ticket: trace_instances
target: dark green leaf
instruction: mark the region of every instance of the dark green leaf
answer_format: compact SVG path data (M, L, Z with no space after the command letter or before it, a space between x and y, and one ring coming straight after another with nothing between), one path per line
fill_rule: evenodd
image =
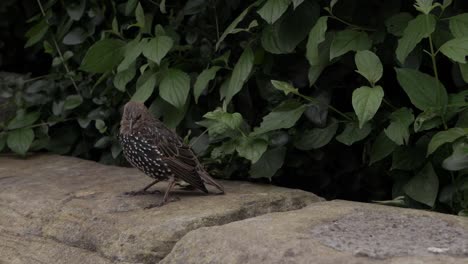
M290 84L285 82L275 80L271 80L272 85L277 89L282 91L287 95L290 93L296 94L298 93L298 89L294 87Z
M257 135L265 133L270 131L292 127L302 115L305 110L307 106L300 103L296 101L285 101L271 112L263 118L263 120L259 127L255 128L254 132L251 134Z
M339 126L337 122L333 122L328 126L324 128L315 128L302 132L299 136L294 142L295 147L299 149L304 150L318 149L328 144L334 137Z
M325 41L325 34L327 29L327 25L328 17L324 16L319 18L314 26L310 32L309 35L306 47L306 56L308 60L310 65L319 65L321 61L320 58L319 48L319 44ZM328 60L328 55L327 58Z
M433 15L427 15L421 14L414 19L410 21L404 31L403 36L398 42L398 46L396 50L397 58L403 65L408 55L416 46L421 40L430 36L435 30L436 20Z
M32 112L22 115L17 115L8 123L7 128L10 130L24 127L29 126L33 124L38 120L40 116L40 112Z
M234 129L239 129L243 122L242 114L238 113L228 113L219 108L217 108L217 109L211 112L206 113L203 117L207 119L214 120L218 122L220 122L224 124L231 129L236 130Z
M112 39L104 39L95 43L90 47L85 56L82 63L80 68L81 70L93 73L104 73L111 70L122 60L123 56L123 47L125 43L123 41Z
M462 13L464 14L457 15L450 18L449 23L450 30L455 38L462 38L468 36L468 13Z
M394 15L385 21L385 24L387 28L387 31L392 34L399 37L403 36L404 31L407 26L409 21L413 19L412 15L408 13L399 13Z
M266 151L256 163L252 164L251 168L249 173L252 178L266 178L271 179L275 174L283 165L286 152L286 147L280 147Z
M104 121L100 119L97 119L95 122L95 127L101 134L105 132L107 129L107 127Z
M357 67L357 72L367 79L372 85L379 81L382 76L383 72L383 68L382 64L379 59L373 52L366 50L362 51L358 51L355 56L355 63ZM383 89L382 94L383 96Z
M135 65L132 65L127 69L117 73L114 77L113 82L114 86L120 91L123 92L126 90L126 86L135 76L136 72Z
M240 156L249 160L253 163L256 163L267 149L268 145L267 141L261 138L249 136L250 137L243 137L239 138L239 142L237 146L236 145L236 150Z
M396 68L397 77L398 81L414 105L421 110L425 111L425 110L437 108L442 108L447 105L448 97L446 90L443 84L430 75L412 69Z
M463 170L468 168L468 145L465 143L461 143L459 144L454 144L453 149L453 153L443 161L442 166L446 169L452 171L456 171Z
M258 10L258 14L265 20L269 23L272 24L282 16L283 14L287 9L290 3L290 0L267 0L265 4Z
M21 155L25 155L34 139L34 131L30 128L19 128L21 129L16 129L9 132L7 138L7 144L10 149L14 152Z
M334 58L338 57L350 51L355 51L366 50L370 48L372 43L368 36L365 32L346 29L342 31L337 32L331 44L330 51L330 60Z
M468 83L468 63L465 64L459 63L459 66L462 77L465 83Z
M339 135L336 137L337 141L349 146L365 138L369 135L372 130L372 126L368 123L365 123L363 127L361 128L360 129L357 122L347 122L344 131Z
M466 64L466 56L468 56L468 37L463 37L465 38L459 38L453 39L445 43L441 46L439 50L445 55L451 59L457 62L464 64Z
M242 54L239 59L235 66L226 92L225 103L227 106L231 100L232 100L233 96L239 92L244 84L247 80L249 76L253 66L254 58L253 50L249 47L247 47Z
M141 42L139 37L138 37L126 44L124 48L124 58L117 68L118 72L120 72L128 69L130 65L132 65L138 57L142 52L143 48L146 44L146 40L142 40Z
M46 21L47 20L43 19L35 25L25 33L25 35L28 39L24 47L27 48L32 46L42 40L49 28L49 26Z
M370 154L370 165L385 158L391 154L395 149L397 146L394 142L387 137L384 132L381 132L377 137L372 146Z
M413 199L426 205L433 207L436 200L439 188L439 181L431 163L427 163L425 167L416 175L404 186L404 190L407 195Z
M359 127L362 128L365 123L372 119L377 112L381 104L384 94L384 92L381 86L376 86L372 88L370 87L365 86L358 88L353 92L352 97L352 104L356 114L359 120Z
M184 105L187 99L190 89L190 77L184 72L180 70L176 69L169 69L166 73L161 81L160 86L160 95L163 99L171 104L176 108L181 109Z
M409 126L414 122L414 116L411 109L407 108L401 108L391 114L390 118L391 122L389 126L385 129L385 133L392 141L398 145L403 145L408 143L410 133L409 132Z
M145 26L145 16L144 11L142 7L140 2L139 1L135 10L135 16L137 21L137 25L141 28L144 28Z
M88 35L88 34L83 28L79 27L76 27L71 30L71 31L67 33L63 39L63 43L66 45L75 45L83 43L86 39Z
M214 79L216 75L216 73L222 68L218 66L214 66L201 72L196 81L194 85L194 98L196 103L198 103L198 100L203 91L205 90L210 81Z
M441 146L446 143L450 143L464 136L468 136L468 129L458 128L452 128L445 131L441 131L435 134L432 138L428 146L427 155L429 155L433 153Z
M82 104L83 100L83 98L79 95L69 95L65 100L64 105L65 106L63 106L65 110L70 110L75 108Z
M154 38L153 38L144 45L143 50L143 55L149 59L157 63L158 64L160 64L162 59L163 59L172 47L173 45L173 41L170 37L166 36L158 36Z
M137 83L137 89L133 96L132 95L131 101L141 102L145 102L152 94L156 85L157 79L157 78L156 74L151 74L150 71L148 75L141 75L139 81ZM141 82L140 79L141 79L143 80ZM143 78L146 77L147 76L147 78Z

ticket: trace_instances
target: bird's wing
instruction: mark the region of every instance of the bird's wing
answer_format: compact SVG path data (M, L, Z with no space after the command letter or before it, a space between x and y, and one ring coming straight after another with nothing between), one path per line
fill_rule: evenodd
M196 157L190 148L184 144L180 139L173 136L168 137L161 134L158 140L155 144L162 153L162 158L163 162L167 164L168 168L174 173L175 177L181 179L204 192L208 192L204 184L203 180L198 173L197 169L199 165L199 163Z

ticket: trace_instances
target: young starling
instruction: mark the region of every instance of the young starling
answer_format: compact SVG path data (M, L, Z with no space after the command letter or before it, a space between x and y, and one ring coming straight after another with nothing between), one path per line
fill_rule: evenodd
M160 181L169 181L168 187L161 203L150 207L161 206L168 202L169 194L177 180L182 180L188 183L192 186L206 193L209 193L204 183L214 186L224 194L224 188L209 176L189 146L185 145L180 137L173 131L168 128L161 122L152 116L144 104L136 102L128 102L124 107L120 130L119 139L122 146L125 157L132 165L142 171L147 175L155 180L140 191L132 192L127 193L132 195L143 194L153 185Z

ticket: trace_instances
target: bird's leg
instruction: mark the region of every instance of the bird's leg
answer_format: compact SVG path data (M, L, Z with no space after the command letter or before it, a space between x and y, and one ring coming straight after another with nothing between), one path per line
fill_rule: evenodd
M137 195L152 194L156 193L160 193L161 192L157 190L149 192L150 191L147 191L149 188L159 182L159 180L154 180L154 181L147 185L147 186L140 190L136 191L125 192L124 194L127 195L133 196Z
M172 177L169 181L169 183L163 199L160 203L151 205L144 208L147 209L148 209L156 207L160 207L164 205L169 202L169 194L175 185L176 184L176 180ZM174 200L179 200L179 198L175 197Z

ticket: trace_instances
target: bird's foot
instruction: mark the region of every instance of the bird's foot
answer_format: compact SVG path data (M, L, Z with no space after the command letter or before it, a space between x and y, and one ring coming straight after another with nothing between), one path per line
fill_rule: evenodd
M124 195L134 196L141 195L155 194L159 194L162 192L158 190L149 191L143 190L139 190L137 191L133 191L125 192Z
M152 204L144 208L145 209L149 209L154 208L161 207L166 204L170 202L178 201L181 199L178 197L171 197L171 198L167 200L169 201L161 201L160 203Z

